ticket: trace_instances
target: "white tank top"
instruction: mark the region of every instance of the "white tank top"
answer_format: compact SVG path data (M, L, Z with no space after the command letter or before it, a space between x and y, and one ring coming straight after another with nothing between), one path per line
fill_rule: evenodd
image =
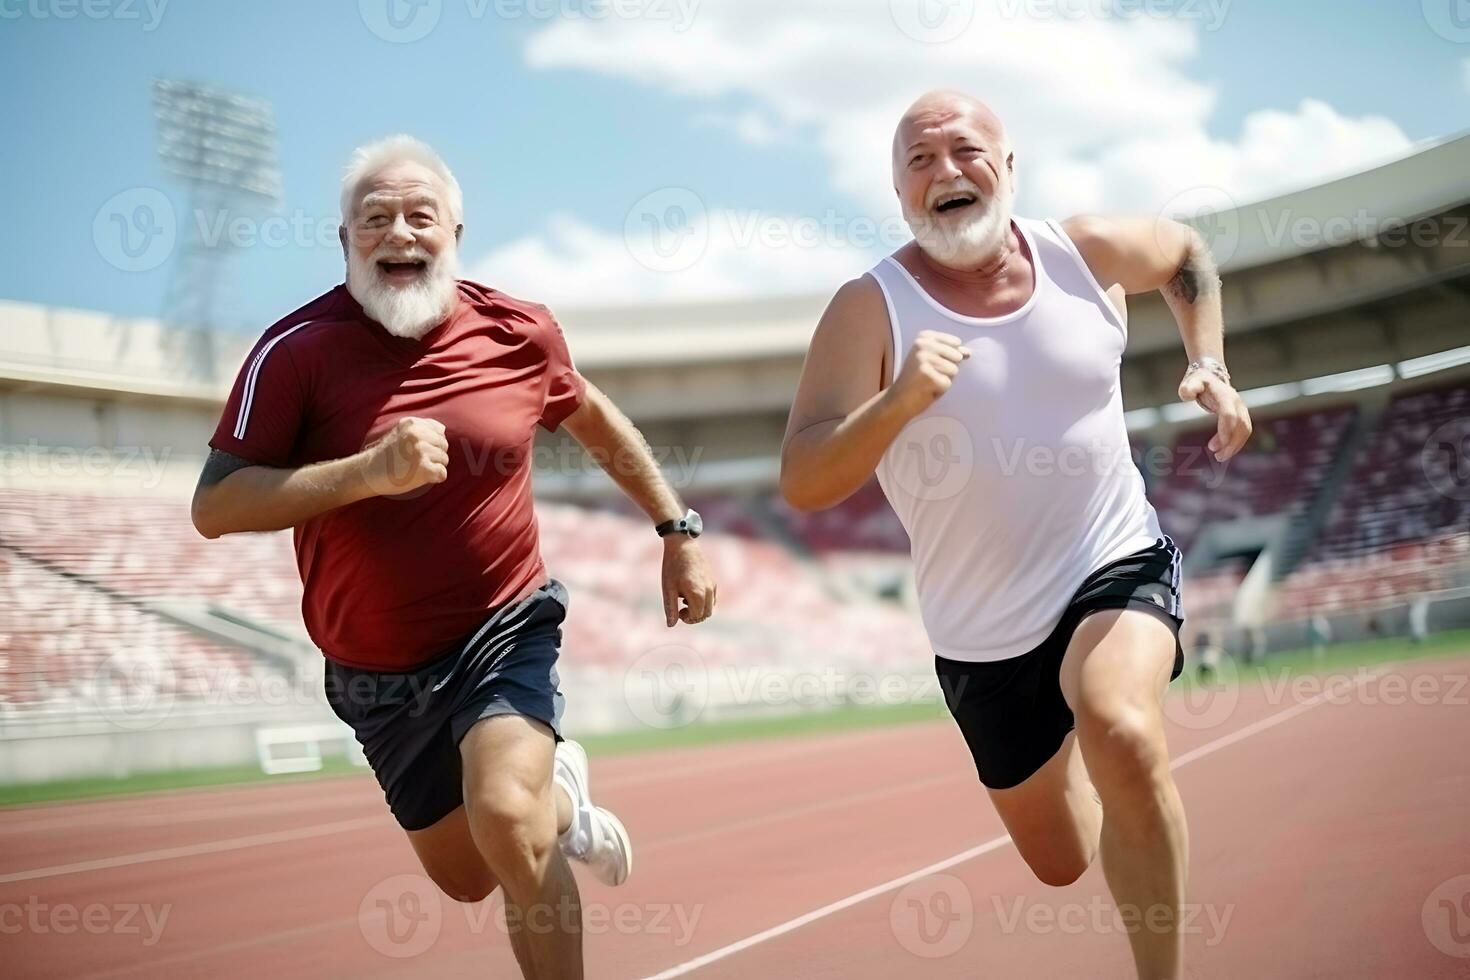
M1039 645L1059 621L1071 597L1089 575L1107 563L1155 544L1163 536L1129 449L1121 398L1120 365L1127 338L1125 324L1058 223L1013 219L1031 254L1035 283L1031 297L1015 313L989 318L962 316L942 306L890 255L870 271L884 293L891 328L895 374L920 330L931 329L958 335L971 350L950 390L904 428L881 458L876 477L910 537L923 621L936 654L960 661L996 661L1019 655Z

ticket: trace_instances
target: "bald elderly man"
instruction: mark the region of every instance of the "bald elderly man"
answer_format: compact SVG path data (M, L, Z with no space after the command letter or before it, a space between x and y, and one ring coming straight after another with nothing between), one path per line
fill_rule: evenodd
M1015 217L1016 159L1000 119L981 102L961 94L935 91L920 98L901 118L893 143L893 183L914 239L835 293L811 341L783 444L780 483L785 500L804 512L835 506L875 475L910 536L921 611L946 699L991 799L1022 856L1041 881L1058 886L1077 880L1098 853L1119 910L1142 926L1129 932L1139 977L1176 979L1182 972L1180 921L1186 886L1187 837L1184 811L1170 773L1160 701L1182 667L1179 551L1161 529L1130 455L1120 392L1120 362L1126 343L1127 295L1159 290L1176 320L1186 354L1178 394L1219 417L1209 448L1222 462L1237 453L1251 434L1249 415L1224 366L1219 275L1203 241L1186 225L1150 217L1074 217L1060 222Z
M714 612L715 586L698 544L701 520L678 501L637 430L573 365L560 329L548 308L457 277L463 209L460 187L445 163L424 144L402 135L359 149L343 181L341 203L346 280L267 330L245 362L225 409L193 502L194 523L204 536L294 528L306 626L326 657L326 700L356 734L388 802L430 878L451 898L473 903L502 888L511 943L525 977L581 977L581 907L567 858L584 863L603 884L621 885L632 869L632 845L621 821L591 800L586 754L560 734L563 703L556 666L569 593L542 563L531 493L531 460L536 430L564 427L597 459L616 462L609 472L664 540L661 589L667 625L701 622Z

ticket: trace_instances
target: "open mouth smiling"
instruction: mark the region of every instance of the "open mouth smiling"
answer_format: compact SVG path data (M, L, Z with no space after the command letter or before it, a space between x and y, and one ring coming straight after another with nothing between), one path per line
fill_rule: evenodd
M416 280L423 274L427 267L426 261L421 260L399 261L382 260L376 263L383 278L391 282L404 282Z
M939 213L951 213L965 209L976 203L976 198L969 194L957 193L943 196L934 205L933 210Z

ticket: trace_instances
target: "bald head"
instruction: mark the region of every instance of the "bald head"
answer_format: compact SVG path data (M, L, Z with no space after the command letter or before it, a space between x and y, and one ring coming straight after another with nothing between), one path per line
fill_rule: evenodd
M1001 119L982 101L954 91L932 91L915 100L900 120L893 141L893 182L902 210L920 248L941 264L956 268L979 268L1004 246L1010 225L1014 186L1013 157Z
M911 152L919 144L934 141L957 130L969 130L999 151L1002 158L1010 157L1010 144L1002 122L993 110L977 98L952 90L933 90L923 94L904 112L895 131L892 149L895 177Z

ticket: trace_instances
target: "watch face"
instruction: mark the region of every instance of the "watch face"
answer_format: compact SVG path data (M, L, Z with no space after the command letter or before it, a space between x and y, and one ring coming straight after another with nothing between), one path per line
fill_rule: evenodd
M686 515L685 522L690 532L691 536L697 536L703 532L703 523L701 515L696 511L690 509Z

